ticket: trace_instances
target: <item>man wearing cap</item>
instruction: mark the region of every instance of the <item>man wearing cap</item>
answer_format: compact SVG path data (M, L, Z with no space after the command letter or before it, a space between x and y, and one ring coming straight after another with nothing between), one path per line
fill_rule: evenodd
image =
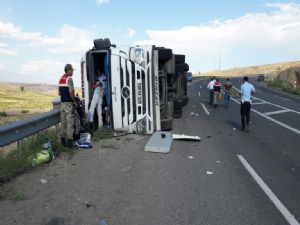
M60 131L61 143L65 146L71 148L73 145L74 124L75 122L75 113L76 103L74 91L74 86L72 77L73 73L73 68L71 64L66 64L65 69L64 68L65 73L61 78L59 82L59 88L58 92L61 97L61 124Z

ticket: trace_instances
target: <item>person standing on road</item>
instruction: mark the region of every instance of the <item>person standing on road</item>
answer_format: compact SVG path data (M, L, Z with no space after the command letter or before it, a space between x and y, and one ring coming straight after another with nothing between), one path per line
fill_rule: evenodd
M61 144L67 147L72 148L73 146L73 140L75 121L75 114L76 102L74 89L73 78L72 80L73 70L74 70L71 64L66 64L65 69L64 68L65 74L60 78L58 91L61 98L61 112L60 117L61 121L60 132Z
M256 92L254 86L248 82L248 78L246 75L243 80L243 85L242 83L240 92L241 98L241 109L240 107L241 121L242 126L241 130L244 131L246 128L246 131L249 131L250 116L251 104L253 96L257 93Z
M216 80L213 78L212 77L209 83L208 82L207 88L209 92L209 104L212 105L213 103L214 89L214 84Z
M228 79L227 77L226 82L224 85L224 98L223 103L225 108L227 108L229 104L230 98L230 94L232 87L232 82L231 84L229 77Z
M104 95L107 95L107 78L105 74L100 71L102 70L98 69L97 70L96 83L91 86L95 89L94 92L91 104L89 109L88 116L88 121L92 123L93 122L94 114L96 108L97 106L98 122L98 127L101 128L103 127L102 112L103 101Z
M219 106L221 95L221 83L219 79L215 79L217 80L215 81L213 86L214 94L214 108L217 108L218 104Z

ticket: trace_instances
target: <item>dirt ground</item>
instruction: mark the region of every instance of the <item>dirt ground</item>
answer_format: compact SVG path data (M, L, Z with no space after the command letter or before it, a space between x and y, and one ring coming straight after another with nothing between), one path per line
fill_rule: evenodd
M130 153L137 156L143 153L144 145L150 136L131 135L102 140L95 143L92 149L80 149L76 151L74 155L62 154L55 160L38 168L33 169L22 174L0 187L0 203L1 225L24 225L43 224L48 225L61 224L84 225L93 224L98 225L101 219L110 217L106 212L106 206L110 204L111 198L109 195L114 188L102 183L101 180L112 179L122 179L123 175L134 166L120 164L112 166L116 160L122 162L122 157L128 157ZM103 171L109 171L117 169L114 173L121 177L111 177L110 173ZM98 187L101 182L101 188Z

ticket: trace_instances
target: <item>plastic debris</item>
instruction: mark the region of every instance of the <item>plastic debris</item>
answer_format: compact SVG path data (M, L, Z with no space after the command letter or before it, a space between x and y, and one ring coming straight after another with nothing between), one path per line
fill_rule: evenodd
M197 113L191 112L190 114L191 116L195 116L198 117L200 115Z
M83 141L90 143L91 143L91 134L87 133L80 133L80 140Z
M100 221L99 225L108 225L108 223L104 220L100 220Z
M207 171L206 174L208 175L212 175L214 173L210 171Z
M202 139L198 136L194 136L182 134L172 134L172 139L177 140L186 140L195 141L199 141Z
M194 157L192 156L188 156L189 159L194 159Z
M43 144L43 148L48 148L44 150L42 150L33 155L29 156L27 160L30 162L31 162L32 166L35 167L39 166L52 160L53 158L54 160L54 155L52 149L51 144L50 142Z
M222 163L220 161L216 161L218 163Z
M47 184L48 180L41 178L40 181L41 184Z
M92 144L86 141L80 140L78 140L74 142L74 146L78 148L81 148L88 149L92 148Z

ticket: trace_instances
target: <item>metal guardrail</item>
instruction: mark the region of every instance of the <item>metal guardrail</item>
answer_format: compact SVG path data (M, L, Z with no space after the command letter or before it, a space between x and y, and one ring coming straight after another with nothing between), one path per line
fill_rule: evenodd
M39 115L22 120L11 123L5 124L0 126L0 147L2 147L9 144L20 140L43 130L55 125L60 122L60 110L58 109L54 109L50 111Z

